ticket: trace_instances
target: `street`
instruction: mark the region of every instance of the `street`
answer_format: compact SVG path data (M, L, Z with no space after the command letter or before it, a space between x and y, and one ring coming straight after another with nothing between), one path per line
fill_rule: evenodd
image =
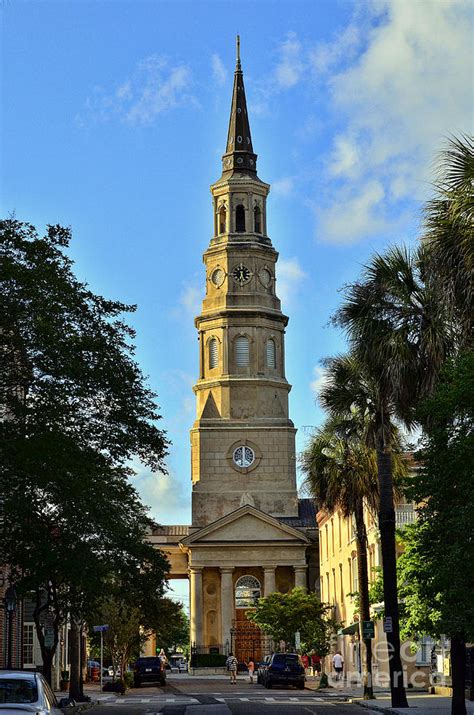
M94 699L100 698L100 704L87 711L93 715L112 715L119 712L128 715L154 715L162 712L168 715L199 715L207 713L222 715L229 713L245 714L250 713L274 713L278 715L308 713L330 713L334 715L340 715L358 710L356 706L345 703L344 697L334 692L320 694L308 689L301 691L291 688L274 688L267 690L261 685L249 684L247 679L239 680L236 686L231 686L226 679L201 679L170 675L166 687L144 686L139 689L132 689L124 696L117 696L113 694L94 694Z

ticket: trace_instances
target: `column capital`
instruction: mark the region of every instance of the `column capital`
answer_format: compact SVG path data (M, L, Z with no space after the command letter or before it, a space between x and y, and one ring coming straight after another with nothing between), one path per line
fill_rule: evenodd
M201 566L195 566L191 565L189 566L188 567L188 572L191 573L202 573L203 569L203 567Z
M234 567L221 567L223 566L219 567L220 573L222 574L226 573L227 574L232 574L234 571Z
M296 565L293 567L295 572L305 572L307 569L307 565Z
M270 573L275 572L276 568L276 566L263 566L263 569L264 573Z

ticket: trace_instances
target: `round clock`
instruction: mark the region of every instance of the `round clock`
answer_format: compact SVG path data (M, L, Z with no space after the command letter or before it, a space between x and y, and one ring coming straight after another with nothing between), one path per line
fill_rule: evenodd
M266 268L262 268L259 273L259 278L261 282L264 286L268 288L271 284L272 280L272 275L270 271Z
M211 280L213 284L217 287L220 287L223 283L225 278L225 274L222 268L218 267L219 268L215 268L211 275Z
M248 282L250 279L251 274L249 269L242 264L238 264L233 270L232 275L235 281L242 285Z
M253 450L249 447L245 445L241 445L234 450L233 455L233 460L235 464L239 467L243 468L247 468L251 466L255 460L255 454Z

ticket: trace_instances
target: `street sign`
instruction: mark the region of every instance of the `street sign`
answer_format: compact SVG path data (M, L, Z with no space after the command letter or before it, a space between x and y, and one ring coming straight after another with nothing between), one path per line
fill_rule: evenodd
M383 629L385 633L392 633L393 631L393 626L392 617L385 617L383 623Z
M45 648L49 648L53 647L54 643L54 630L48 630L45 630L44 637L44 646Z
M108 630L109 627L106 623L105 625L101 625L93 626L93 631L96 632L104 632Z
M375 625L373 621L363 621L362 624L362 636L363 640L366 640L375 638Z
M298 631L296 632L295 633L295 646L296 650L299 650L301 646L301 639L300 632Z

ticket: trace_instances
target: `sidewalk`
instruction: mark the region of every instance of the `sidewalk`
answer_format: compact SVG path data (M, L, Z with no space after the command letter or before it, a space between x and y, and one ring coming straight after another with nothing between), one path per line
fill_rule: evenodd
M392 715L397 714L409 714L412 710L416 708L416 715L451 715L451 698L446 696L432 695L422 692L415 693L407 693L409 708L392 708L391 703L390 696L381 694L376 696L376 700L365 701L359 698L352 698L348 701L367 709L369 713L388 713ZM474 701L466 701L466 708L468 713L474 713Z

